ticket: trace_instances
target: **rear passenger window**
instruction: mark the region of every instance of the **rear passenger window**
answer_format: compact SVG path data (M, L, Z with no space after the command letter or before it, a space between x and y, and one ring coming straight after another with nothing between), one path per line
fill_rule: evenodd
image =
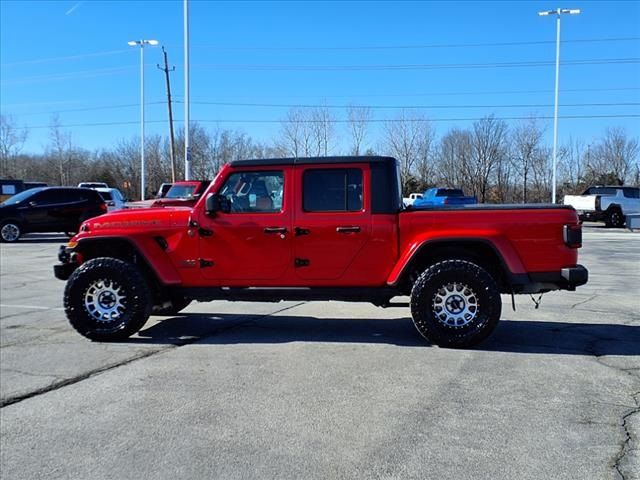
M360 211L363 207L362 171L358 169L312 169L303 173L303 209L307 212L325 212Z
M636 199L640 198L640 189L634 189L630 188L632 189L624 189L623 191L624 193L624 197L629 198L636 198Z

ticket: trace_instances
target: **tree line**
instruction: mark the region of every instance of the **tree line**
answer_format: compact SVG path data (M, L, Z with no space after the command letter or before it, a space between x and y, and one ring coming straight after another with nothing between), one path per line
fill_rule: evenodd
M510 124L489 114L466 128L453 127L439 136L427 116L420 112L401 110L395 117L384 122L379 134L373 139L373 114L369 107L347 107L346 120L338 121L329 108L295 108L288 111L274 139L268 142L256 141L242 131L219 128L208 129L195 122L190 127L190 142L192 153L192 178L212 179L223 164L236 159L280 157L284 156L387 155L397 158L400 162L403 193L420 192L432 186L460 187L483 202L548 202L551 196L552 168L551 147L544 142L545 128L536 117ZM140 199L140 138L124 139L112 146L90 151L77 146L55 115L51 121L48 144L41 155L22 152L29 131L19 128L15 118L3 114L0 118L0 178L46 182L50 185L74 185L82 181L100 181L119 188L128 199ZM609 127L592 143L572 138L559 147L557 158L557 184L558 198L565 194L579 193L593 184L640 185L639 140L618 127ZM160 184L171 180L171 168L169 138L159 135L150 135L145 138L145 149L147 197L151 196ZM174 151L184 152L184 130L177 129ZM184 177L184 164L178 161L176 174L179 179Z

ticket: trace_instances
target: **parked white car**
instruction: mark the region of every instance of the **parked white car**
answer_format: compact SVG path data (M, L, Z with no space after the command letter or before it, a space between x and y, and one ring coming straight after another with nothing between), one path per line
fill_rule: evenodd
M405 207L407 207L414 204L413 203L418 199L422 199L424 194L420 193L413 193L409 194L409 197L404 197L403 199L403 203Z
M99 193L106 203L109 212L125 208L125 200L122 194L118 189L114 188L92 188Z
M564 197L563 202L566 205L571 205L577 212L581 220L600 221L604 221L606 226L619 228L625 225L625 218L627 215L640 213L640 188L636 187L616 186L593 186L588 189L581 195L568 195Z

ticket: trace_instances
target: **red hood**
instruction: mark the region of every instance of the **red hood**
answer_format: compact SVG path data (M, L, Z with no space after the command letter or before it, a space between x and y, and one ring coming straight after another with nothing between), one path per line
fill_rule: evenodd
M145 209L121 210L95 217L88 220L82 224L78 238L100 235L129 234L136 232L147 232L155 230L164 231L175 228L182 228L187 227L192 210L189 208L165 208L161 209Z

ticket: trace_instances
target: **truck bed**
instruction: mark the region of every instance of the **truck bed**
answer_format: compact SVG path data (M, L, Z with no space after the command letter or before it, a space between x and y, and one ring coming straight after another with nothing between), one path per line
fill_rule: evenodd
M548 210L574 210L574 206L568 205L544 204L466 204L464 205L451 205L447 206L443 205L434 205L414 206L405 209L402 213L407 213L415 211L441 211L462 210L466 211L473 210Z

